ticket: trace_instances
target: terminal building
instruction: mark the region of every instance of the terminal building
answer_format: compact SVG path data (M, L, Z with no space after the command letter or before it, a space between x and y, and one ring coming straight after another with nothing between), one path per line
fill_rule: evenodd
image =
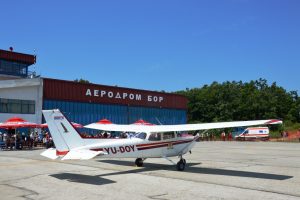
M151 91L86 83L81 83L73 81L61 80L50 78L38 77L27 69L36 62L35 56L11 51L0 50L0 123L11 117L17 116L31 122L39 123L43 122L42 109L53 109L58 108L72 121L85 125L99 120L105 118L117 124L130 124L140 119L156 124L184 124L187 120L187 98L181 95Z

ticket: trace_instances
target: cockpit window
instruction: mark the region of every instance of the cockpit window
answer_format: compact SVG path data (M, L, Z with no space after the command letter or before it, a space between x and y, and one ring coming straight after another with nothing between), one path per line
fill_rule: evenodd
M151 133L151 135L149 137L149 141L160 141L161 139L161 133Z
M163 134L163 140L165 140L175 138L175 133L173 132L166 132L164 133Z
M143 133L139 133L135 135L136 138L145 139L147 135L146 133L142 132Z

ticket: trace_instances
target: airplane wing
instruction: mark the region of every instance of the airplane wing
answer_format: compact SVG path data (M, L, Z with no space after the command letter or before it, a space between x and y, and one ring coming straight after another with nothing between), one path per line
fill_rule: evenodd
M244 121L224 122L208 123L192 124L170 125L158 125L154 126L140 125L129 125L107 124L103 124L93 123L85 126L85 128L88 128L100 130L109 131L132 132L162 132L185 131L192 131L201 130L218 129L223 128L242 127L247 126L264 125L277 124L281 124L282 122L281 120L271 119L267 120L262 120Z

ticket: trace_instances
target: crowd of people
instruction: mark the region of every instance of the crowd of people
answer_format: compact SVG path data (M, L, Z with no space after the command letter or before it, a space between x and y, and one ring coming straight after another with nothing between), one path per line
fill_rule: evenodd
M37 146L49 148L53 146L53 141L51 136L47 131L43 130L39 132L34 130L30 130L22 132L13 130L4 130L2 133L0 130L0 141L1 149L6 150L22 149L25 148L31 149L34 147L39 147Z
M300 130L299 128L296 132L294 131L289 132L287 131L283 131L280 133L281 137L280 139L283 141L292 140L298 139L300 143Z
M204 132L200 133L200 139L199 137L200 141L215 141L216 139L215 135L213 134L215 133L208 133L210 132L202 133Z
M110 132L102 131L104 132L100 132L96 134L90 134L82 132L83 133L79 133L82 138L87 138L94 139L92 138L99 139L97 138L101 139L102 137L102 139L109 138L107 139L111 138L109 139L117 138L115 139L120 138L129 138L134 136L134 134L133 133L123 132Z
M54 146L53 140L49 132L43 129L39 132L33 129L29 129L27 132L23 132L12 130L8 130L0 131L0 149L8 150L21 149L26 148L31 149L34 147L43 147L48 148ZM107 132L103 131L96 134L88 134L83 132L79 134L83 138L92 139L119 138L129 138L134 137L134 133L122 132ZM211 133L207 132L201 132L199 140L202 141L215 141L219 139L212 131ZM231 132L227 133L223 131L220 135L220 141L233 141L233 136ZM289 134L286 130L281 133L281 138L288 138ZM298 139L300 143L300 128L297 132Z
M281 138L288 138L289 136L289 135L288 131L283 131L279 134L281 134Z
M215 141L219 138L213 133L205 132L201 132L203 133L200 133L200 141ZM232 133L230 132L226 134L225 132L222 132L220 136L220 139L223 141L232 141L233 139Z
M27 149L32 149L35 147L42 147L49 148L54 146L54 143L50 133L47 131L45 131L49 129L43 129L39 132L33 129L29 129L28 131L23 131L23 132L12 130L0 130L0 149L5 150L13 150L18 149L16 150ZM107 139L120 138L130 138L134 136L134 134L133 133L117 132L107 132L103 131L96 134L89 134L84 132L80 133L79 133L82 138L89 139L102 139L109 138Z

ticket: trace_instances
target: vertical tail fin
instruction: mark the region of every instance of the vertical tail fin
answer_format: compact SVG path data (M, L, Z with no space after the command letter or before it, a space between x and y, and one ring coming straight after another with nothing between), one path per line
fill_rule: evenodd
M48 128L55 144L57 151L58 156L60 151L62 156L63 155L69 151L73 149L84 145L84 141L81 137L77 131L73 126L62 113L57 109L53 109L55 110L44 110L42 111L47 124L48 124Z

